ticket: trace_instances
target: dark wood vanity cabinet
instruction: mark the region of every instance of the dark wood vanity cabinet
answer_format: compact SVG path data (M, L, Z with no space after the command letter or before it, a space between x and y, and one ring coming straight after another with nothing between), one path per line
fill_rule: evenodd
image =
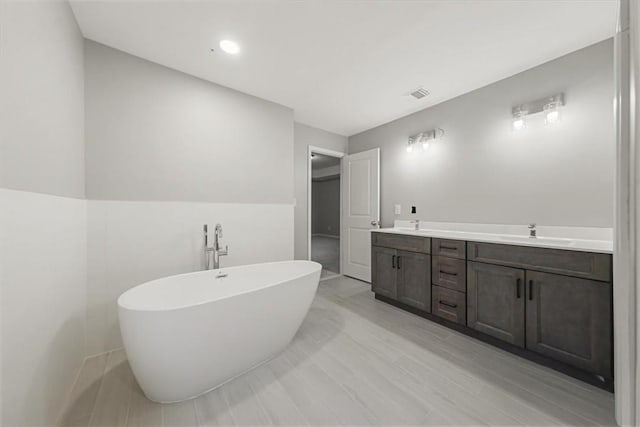
M466 318L467 314L466 303L466 293L455 291L450 289L438 286L432 286L432 313L436 316L461 325L466 325Z
M480 263L469 261L468 266L468 293L467 308L468 316L467 325L476 330L520 347L525 347L525 302L524 289L525 277L524 270L501 266Z
M612 287L610 283L527 270L526 327L526 347L530 350L577 367L606 377L612 375Z
M467 288L466 279L466 263L464 259L456 259L443 256L432 256L432 283L435 285L447 288L461 292L466 292Z
M397 251L391 248L372 246L372 290L376 293L391 298L395 299L397 295L397 274L396 263Z
M372 289L375 293L398 301L426 312L431 312L431 262L429 252L430 239L411 236L373 234L372 241Z
M612 283L608 281L611 276L611 256L605 254L469 242L468 247L469 258L477 261L468 261L468 326L493 337L606 378L612 378Z
M467 290L466 281L466 242L461 241L433 238L431 247L432 259L431 277L432 289L432 313L439 317L461 325L466 325L467 320L466 294Z
M467 242L468 259L479 262L509 266L570 276L609 282L612 280L612 256L607 254L586 252L547 248L489 243Z
M377 298L462 332L609 390L613 388L612 321L612 256L607 254L503 244L472 242L375 232L372 236L372 288Z
M431 312L430 256L426 254L406 251L397 251L397 261L396 259L398 271L397 299L401 302L427 312Z

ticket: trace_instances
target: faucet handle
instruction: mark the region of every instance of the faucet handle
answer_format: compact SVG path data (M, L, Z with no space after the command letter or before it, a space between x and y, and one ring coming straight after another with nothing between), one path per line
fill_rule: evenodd
M530 223L528 226L529 229L534 229L536 228L536 224L534 223Z

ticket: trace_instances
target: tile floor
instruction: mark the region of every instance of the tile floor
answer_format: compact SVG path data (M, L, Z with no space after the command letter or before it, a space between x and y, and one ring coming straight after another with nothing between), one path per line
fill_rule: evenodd
M323 265L323 269L328 273L334 273L338 274L340 270L339 258L340 254L340 239L321 236L312 236L312 244L311 246L312 260L317 262Z
M162 405L147 401L134 379L123 351L119 350L87 360L72 394L72 402L63 417L63 424L71 426L201 426L226 425L492 425L496 426L519 425L614 425L613 395L470 338L375 300L367 284L343 277L322 281L307 318L292 343L279 357L199 398L178 404Z

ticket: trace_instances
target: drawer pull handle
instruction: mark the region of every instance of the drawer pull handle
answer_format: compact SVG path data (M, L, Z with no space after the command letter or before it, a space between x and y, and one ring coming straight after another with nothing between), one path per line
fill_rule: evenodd
M529 296L528 294L529 300L533 300L533 280L529 280Z
M519 278L518 277L516 285L517 295L517 299L520 299L521 297L521 292L520 288L521 284L521 279Z
M451 303L444 301L440 300L439 303L439 304L452 308L457 308L457 304Z
M396 255L393 255L392 258L392 268L394 269L396 268L395 263Z
M440 270L440 273L446 275L453 276L457 276L457 273L445 272L447 271Z
M454 247L450 246L446 246L440 245L440 249L451 250L457 250L457 247L453 246Z

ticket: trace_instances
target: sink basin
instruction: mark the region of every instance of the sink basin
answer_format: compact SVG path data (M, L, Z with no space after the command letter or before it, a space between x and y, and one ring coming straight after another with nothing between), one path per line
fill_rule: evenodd
M541 237L533 238L521 236L499 236L499 239L505 241L529 243L539 243L556 245L569 246L574 244L574 241L570 239L560 238L553 238Z

